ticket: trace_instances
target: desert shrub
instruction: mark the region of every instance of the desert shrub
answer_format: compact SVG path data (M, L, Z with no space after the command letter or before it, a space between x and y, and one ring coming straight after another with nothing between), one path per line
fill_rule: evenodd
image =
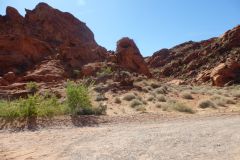
M182 103L170 101L171 102L167 102L167 103L162 105L161 107L163 111L175 110L175 111L188 113L192 114L195 113L193 109L192 109L186 105Z
M55 96L53 96L45 98L44 96L37 94L33 95L29 95L28 98L24 99L19 99L12 101L2 101L0 104L0 117L8 118L12 118L25 117L25 118L30 117L51 117L55 115L61 115L67 113L67 109L65 105L60 104Z
M136 99L136 96L132 94L128 94L124 96L123 99L124 100L129 101L133 101L131 100Z
M98 96L97 94L95 101L106 101L107 99L105 96L105 94L99 94Z
M142 112L146 112L146 108L144 106L140 106L138 107L137 107L136 111Z
M147 101L154 101L155 97L154 99L154 96L149 96L147 99Z
M139 106L143 104L140 100L135 99L135 100L132 101L130 105L132 108L136 108L134 107Z
M120 104L122 103L120 98L116 97L114 100L115 103Z
M67 94L67 104L69 108L71 113L74 114L88 114L93 113L92 110L93 108L91 103L89 94L89 90L87 86L83 84L76 84L72 82L68 82L66 90Z
M173 105L173 109L180 112L184 112L192 114L195 113L192 109L184 104L180 103L174 103Z
M158 101L161 102L166 102L166 99L164 95L159 95L157 98Z
M161 108L163 106L159 103L158 103L156 104L155 105L156 108Z
M232 93L234 97L239 98L240 98L240 91L236 90L238 91L233 91L233 93Z
M38 90L38 86L36 82L28 82L26 85L26 89L32 92L36 92Z
M97 73L97 77L103 77L104 76L111 75L113 72L111 67L105 67L101 68L102 69L98 72Z
M93 109L92 111L91 109L92 113L90 111L90 114L101 115L105 115L106 114L107 106L106 104L100 103L98 107Z
M200 101L199 101L197 106L203 109L207 108L211 108L209 107L214 108L215 108L215 104L210 100L202 100Z
M146 100L141 100L144 105L147 105L148 104Z
M151 83L150 86L154 89L158 88L159 86L160 88L160 85L156 83Z
M191 94L187 92L183 92L181 95L181 97L185 99L192 100L193 98Z
M226 104L235 104L237 103L233 100L229 98L226 98L222 96L214 96L210 98L210 99L214 101L214 103L220 106L226 106Z
M158 94L167 94L167 89L165 87L161 87L156 89L155 88L155 93Z

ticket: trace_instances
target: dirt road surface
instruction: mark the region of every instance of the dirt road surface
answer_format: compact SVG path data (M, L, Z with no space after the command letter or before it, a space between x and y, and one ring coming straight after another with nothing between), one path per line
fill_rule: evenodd
M4 131L0 131L0 160L17 160L32 159L43 160L47 159L60 160L117 160L200 160L240 160L240 116L234 116L217 116L201 118L176 119L168 121L154 121L141 123L137 122L101 125L96 127L75 128L77 127L53 129L43 129L33 132L28 131L22 132L12 133Z

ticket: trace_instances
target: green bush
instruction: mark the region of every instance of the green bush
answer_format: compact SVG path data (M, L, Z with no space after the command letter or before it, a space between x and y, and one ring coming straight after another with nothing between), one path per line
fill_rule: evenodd
M103 67L105 68L100 68L102 69L98 72L97 73L97 77L101 77L109 75L111 75L113 72L111 67Z
M24 99L19 99L12 101L1 101L0 104L0 117L7 118L11 118L26 117L24 118L31 117L51 117L57 115L62 115L66 113L67 112L67 108L63 105L58 102L56 97L54 96L53 96L46 98L45 97L38 94L34 94L36 95L29 95L28 98Z
M36 82L28 82L26 85L26 89L32 92L36 92L38 90L38 86Z
M92 114L94 113L90 98L89 94L89 90L87 86L83 84L76 84L72 82L68 82L66 91L67 93L67 104L69 108L71 113L75 115L82 114Z

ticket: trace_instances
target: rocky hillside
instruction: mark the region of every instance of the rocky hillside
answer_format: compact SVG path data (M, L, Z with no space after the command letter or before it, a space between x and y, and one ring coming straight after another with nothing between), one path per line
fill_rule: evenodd
M125 44L124 48L119 51L117 55L109 53L106 49L98 45L95 40L92 31L82 22L69 13L62 12L52 7L45 3L40 3L32 10L26 10L26 14L25 17L21 16L15 8L7 7L5 16L0 16L0 85L8 85L17 82L26 82L31 81L42 82L48 82L62 80L68 78L77 73L78 74L83 70L85 65L93 63L108 62L113 63L131 71L137 72L150 75L148 68L135 44L132 39L125 38L124 44ZM94 70L93 66L99 66L99 64L94 64L90 70ZM121 61L128 59L127 64ZM89 73L83 72L83 76ZM101 68L102 64L98 67Z
M147 61L149 66L153 69L156 77L171 77L176 78L183 79L187 81L203 83L201 82L208 82L212 80L214 85L221 86L228 83L240 82L240 26L238 26L228 31L219 37L199 42L195 42L191 41L181 44L170 49L163 49L154 53Z
M94 36L90 29L82 22L77 19L72 15L68 13L64 13L51 7L44 3L39 3L34 10L26 10L25 18L21 16L16 9L9 7L6 10L6 15L0 17L0 69L0 76L10 71L13 71L18 74L22 73L42 60L46 59L46 57L57 56L59 60L64 60L64 67L69 67L76 68L90 62L103 61L106 56L106 50L97 44L94 39Z

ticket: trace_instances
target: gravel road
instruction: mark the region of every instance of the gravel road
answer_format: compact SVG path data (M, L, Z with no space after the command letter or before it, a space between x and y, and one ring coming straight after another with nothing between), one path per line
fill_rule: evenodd
M240 116L213 116L215 117L199 118L178 119L167 121L154 121L141 123L137 122L113 124L101 125L97 127L74 128L44 129L38 131L32 132L27 131L23 132L12 133L4 131L0 131L0 160L15 160L34 159L41 160L48 159L59 160L63 159L82 160L154 160L240 160Z

